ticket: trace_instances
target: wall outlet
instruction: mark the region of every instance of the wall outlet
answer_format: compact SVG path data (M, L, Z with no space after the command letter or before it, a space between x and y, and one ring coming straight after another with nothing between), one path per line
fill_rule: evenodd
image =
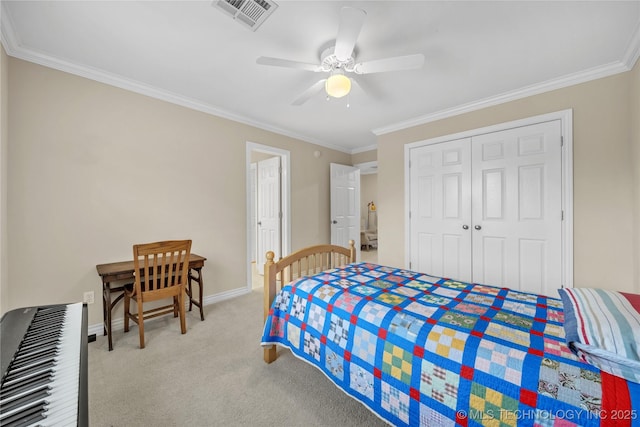
M83 298L83 302L89 304L93 304L94 302L94 291L87 291L89 292L84 292Z

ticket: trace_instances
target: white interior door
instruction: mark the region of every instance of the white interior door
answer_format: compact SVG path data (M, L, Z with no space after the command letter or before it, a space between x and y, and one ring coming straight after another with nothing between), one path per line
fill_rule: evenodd
M355 167L331 163L330 166L331 220L331 243L345 247L349 246L349 240L354 240L356 247L356 259L360 260L360 170Z
M562 268L561 129L561 122L557 120L473 137L472 141L473 175L473 279L477 282L542 294L551 295L562 285Z
M411 150L410 159L410 186L411 268L424 273L466 281L472 281L471 262L471 161L470 138L423 146Z
M258 162L257 169L257 198L258 224L257 241L258 253L263 255L257 258L256 264L259 274L264 274L265 253L270 250L275 253L275 260L279 259L281 255L281 192L281 178L280 157L276 156L271 158Z

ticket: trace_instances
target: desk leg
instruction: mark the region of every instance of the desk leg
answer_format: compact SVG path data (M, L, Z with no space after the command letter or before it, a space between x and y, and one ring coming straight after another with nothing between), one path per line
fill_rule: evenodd
M112 333L111 324L112 326L111 311L112 308L111 303L111 297L110 282L103 282L103 323L104 335L107 335L108 339L108 350L111 351L113 350L112 337Z
M109 351L113 351L112 332L112 311L115 306L124 296L124 286L117 286L112 289L110 282L103 282L103 325L104 335L107 335L108 339L108 347ZM112 302L111 295L114 291L120 293Z
M200 313L201 321L204 321L203 306L203 287L202 268L191 268L189 272L188 279L189 312L192 310L192 306L195 305L199 307ZM199 297L198 301L194 301L193 296L192 281L197 282L199 287ZM197 273L197 276L192 273Z

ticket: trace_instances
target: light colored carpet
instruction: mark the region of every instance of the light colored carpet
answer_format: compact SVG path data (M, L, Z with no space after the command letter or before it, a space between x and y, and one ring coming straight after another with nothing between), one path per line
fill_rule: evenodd
M114 351L108 352L106 337L99 336L95 342L89 344L89 401L90 423L91 427L112 426L378 426L387 425L359 402L344 393L316 368L293 356L288 349L279 348L277 360L271 364L264 363L260 344L263 322L261 289L246 295L205 307L205 321L201 322L195 311L187 314L188 333L180 335L179 320L170 316L145 322L146 349L139 349L138 329L135 323L126 335L121 329L114 332ZM118 305L113 316L122 316L122 305Z
M373 249L366 250L362 250L361 253L361 258L359 261L363 262L378 263L377 248L371 248Z

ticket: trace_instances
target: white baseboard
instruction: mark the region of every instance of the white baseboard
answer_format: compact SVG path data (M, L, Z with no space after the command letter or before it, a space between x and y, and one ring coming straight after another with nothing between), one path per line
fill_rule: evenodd
M203 302L204 306L211 305L223 301L244 295L252 291L244 287L243 288L239 288L213 295L205 296ZM94 334L97 336L102 336L104 329L102 323L90 325L88 327L88 335ZM124 326L123 316L121 315L116 318L112 318L112 330L122 329ZM122 313L122 308L120 308L120 312ZM152 321L155 319L151 319L148 321ZM188 301L187 306L188 308Z

